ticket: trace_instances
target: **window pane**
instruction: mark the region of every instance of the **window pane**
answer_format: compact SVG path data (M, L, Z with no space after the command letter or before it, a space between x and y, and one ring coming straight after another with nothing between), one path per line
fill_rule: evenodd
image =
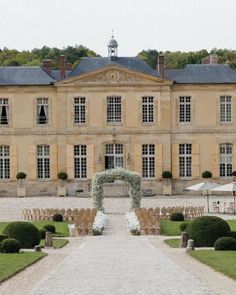
M144 144L146 145L142 145L142 176L146 178L151 178L155 177L155 145L151 144Z
M121 97L107 97L107 122L121 122Z
M86 178L87 178L87 146L85 145L75 145L74 148L74 177L79 179Z

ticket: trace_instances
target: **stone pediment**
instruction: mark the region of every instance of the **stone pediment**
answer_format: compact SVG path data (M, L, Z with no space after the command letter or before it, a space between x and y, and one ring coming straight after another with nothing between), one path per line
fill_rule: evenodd
M116 68L109 68L111 69L102 70L91 73L84 75L76 76L78 77L69 78L57 83L59 87L59 85L71 86L82 85L112 85L119 84L123 85L142 84L162 84L160 85L172 84L172 82L167 80L161 79L161 78L146 74L123 70Z

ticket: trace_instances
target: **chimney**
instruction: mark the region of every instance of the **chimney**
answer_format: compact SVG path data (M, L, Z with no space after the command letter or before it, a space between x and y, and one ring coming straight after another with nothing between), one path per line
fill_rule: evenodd
M66 66L66 70L72 70L72 63L67 63Z
M65 78L66 70L66 59L65 55L60 55L60 76L61 80Z
M217 54L211 54L210 57L210 64L218 64L218 58Z
M158 69L158 75L162 78L164 78L164 55L159 55L158 60L157 71Z
M43 61L43 66L42 66L44 69L45 70L50 74L51 74L52 66L51 60L50 59L46 59L44 60Z
M210 62L210 56L209 56L202 58L202 64L209 64Z

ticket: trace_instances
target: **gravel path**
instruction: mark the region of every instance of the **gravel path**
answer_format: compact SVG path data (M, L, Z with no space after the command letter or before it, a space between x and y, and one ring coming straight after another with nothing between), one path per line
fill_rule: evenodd
M83 243L68 256L50 273L29 292L30 295L41 295L45 294L56 295L64 294L73 295L112 295L129 295L133 294L142 295L148 294L171 295L203 295L216 295L217 293L211 291L203 284L191 274L185 271L173 262L158 249L151 244L148 237L135 237L128 235L125 226L124 215L110 215L110 225L104 236L98 237L86 237ZM116 234L112 234L113 225L116 226L121 225L119 230Z

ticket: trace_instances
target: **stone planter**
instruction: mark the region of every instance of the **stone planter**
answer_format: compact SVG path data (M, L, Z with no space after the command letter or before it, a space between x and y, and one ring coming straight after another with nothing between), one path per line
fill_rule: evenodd
M58 186L57 191L57 196L60 197L65 197L66 195L66 186Z
M172 194L172 183L171 179L163 179L163 195L166 196L171 196Z
M26 195L26 188L24 187L17 187L17 197L25 197Z

